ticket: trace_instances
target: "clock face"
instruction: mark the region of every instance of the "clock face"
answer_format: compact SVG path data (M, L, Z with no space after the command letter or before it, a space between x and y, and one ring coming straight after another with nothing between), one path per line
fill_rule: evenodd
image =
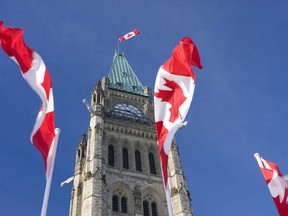
M116 112L119 112L123 114L136 116L141 117L143 116L143 112L139 108L134 106L130 104L124 103L118 103L113 106L113 110Z

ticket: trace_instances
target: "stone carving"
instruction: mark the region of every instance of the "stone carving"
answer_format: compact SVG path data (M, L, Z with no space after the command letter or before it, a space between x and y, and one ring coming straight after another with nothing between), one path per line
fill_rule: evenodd
M91 177L92 179L92 175L91 171L88 171L85 175L84 181L86 181L90 179Z
M82 196L82 193L83 185L84 184L80 183L77 188L77 195L78 197Z
M135 185L133 193L134 198L135 210L136 213L141 213L142 207L141 202L142 204L141 199L141 193L138 185Z
M100 123L98 122L95 127L96 128L96 132L98 135L101 129L102 129Z
M171 197L172 197L178 194L179 192L177 188L175 187L174 186L171 190Z

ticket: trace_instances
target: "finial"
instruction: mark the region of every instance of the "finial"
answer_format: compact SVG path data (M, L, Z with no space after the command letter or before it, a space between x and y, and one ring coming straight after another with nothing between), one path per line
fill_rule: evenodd
M257 158L255 159L260 158L260 154L259 153L255 153L254 156L254 158Z
M254 157L257 161L258 164L260 168L263 168L263 166L260 154L259 153L255 153L254 156Z

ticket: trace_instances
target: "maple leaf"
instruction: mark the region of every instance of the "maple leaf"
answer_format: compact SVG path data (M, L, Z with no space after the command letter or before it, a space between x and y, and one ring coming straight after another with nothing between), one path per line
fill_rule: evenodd
M129 33L127 34L127 38L129 38L134 34Z
M269 183L268 182L268 187L273 197L276 198L278 196L279 196L279 200L281 204L282 203L285 197L286 191L288 188L288 182L286 178L282 176L279 176L277 171L274 171L273 177ZM288 198L287 196L285 202L287 203Z
M163 78L165 81L164 87L165 86L171 89L172 90L165 90L157 89L160 91L153 94L157 97L162 99L161 102L165 101L169 103L172 107L169 109L171 114L169 120L169 121L173 123L178 117L182 118L179 111L179 107L184 103L187 97L184 96L184 93L182 89L177 83L172 80L169 80L165 78Z

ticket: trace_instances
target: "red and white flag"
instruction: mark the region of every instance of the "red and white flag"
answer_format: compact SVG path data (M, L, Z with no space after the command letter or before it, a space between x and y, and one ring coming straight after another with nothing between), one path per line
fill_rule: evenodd
M34 91L38 94L42 101L42 105L38 114L31 136L31 141L40 152L44 160L46 172L45 172L47 181L46 186L44 199L41 216L46 214L47 204L48 200L53 169L59 133L60 133L60 129L54 127L54 106L52 86L52 82L48 71L43 61L40 56L26 45L23 38L23 29L10 27L4 28L3 22L0 20L0 37L1 45L6 54L19 65L22 75ZM43 214L43 207L45 212Z
M40 97L43 103L37 117L31 137L31 141L35 146L41 153L44 160L46 170L49 170L49 160L54 153L53 144L55 139L54 124L54 107L52 85L51 79L48 71L43 61L39 55L28 47L25 43L22 36L23 34L23 30L19 28L15 28L7 27L5 30L2 26L2 30L0 33L1 44L3 49L9 57L15 61L19 65L22 75L31 87Z
M119 37L120 38L118 38L120 42L122 42L135 36L138 34L140 34L139 30L137 29L135 29L135 30L124 35Z
M4 26L3 20L2 22L0 19L0 32L3 30ZM0 39L0 43L1 45L1 41Z
M154 106L156 130L158 139L158 144L162 169L163 179L166 195L168 205L169 215L172 215L172 209L168 181L168 158L173 138L177 130L181 127L189 109L193 97L196 78L193 70L191 66L195 66L201 69L202 67L198 50L196 46L189 37L184 37L173 51L170 59L160 67L156 79L154 92Z
M257 153L255 153L254 156L256 159L264 177L274 201L280 216L287 216L288 214L288 178L287 176L283 176L281 172L276 164L269 161L265 160Z

